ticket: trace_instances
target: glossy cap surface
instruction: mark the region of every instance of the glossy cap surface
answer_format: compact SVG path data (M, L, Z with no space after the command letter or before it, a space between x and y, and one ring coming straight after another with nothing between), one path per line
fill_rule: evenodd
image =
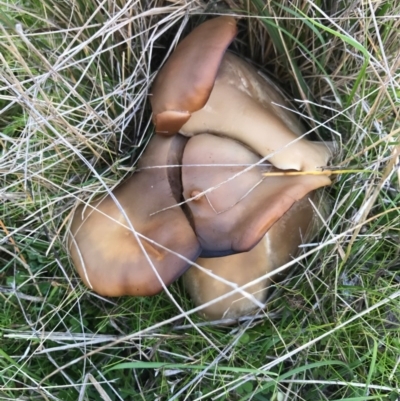
M305 242L317 232L319 226L309 199L316 201L316 196L312 194L295 203L271 228L258 244L251 251L220 258L199 258L196 263L220 277L240 287L262 277L288 262L299 253L299 245ZM207 274L194 266L189 269L183 276L183 282L186 289L197 306L207 303L232 291L232 287ZM200 314L207 319L239 318L253 312L257 307L252 300L239 293L235 293L224 299L216 302L202 310ZM260 302L265 302L268 288L271 283L271 277L261 280L257 283L243 289L252 295Z
M246 166L253 165L259 161L260 157L239 143L230 139L207 134L201 134L189 139L184 151L182 172L183 192L185 200L198 196L197 198L188 202L193 218L195 231L203 250L202 256L212 257L247 251L253 248L265 234L296 202L315 189L330 184L329 178L321 175L309 175L278 177L263 177L262 173L270 171L272 167L263 167L257 166L245 172ZM214 189L199 198L199 194L210 189Z
M151 102L153 113L153 121L156 127L156 133L163 135L172 135L178 132L190 117L191 113L204 107L210 95L223 56L227 48L237 34L236 22L233 17L223 16L206 21L197 27L180 42L166 63L158 73L152 88Z
M159 244L191 260L195 260L201 251L194 232L181 208L177 207L152 215L151 214L176 204L176 197L181 194L180 181L180 168L174 167L148 168L156 166L177 165L187 141L180 135L172 138L154 137L150 142L138 166L140 171L135 173L113 192L129 221L128 222L117 206L113 199L109 196L86 207L78 206L71 225L69 244L72 259L78 272L85 284L99 294L108 296L134 295L139 296L156 294L163 288L146 256L146 253L166 286L175 281L191 264L155 244ZM130 222L135 230L156 243L142 239L143 252L130 227Z

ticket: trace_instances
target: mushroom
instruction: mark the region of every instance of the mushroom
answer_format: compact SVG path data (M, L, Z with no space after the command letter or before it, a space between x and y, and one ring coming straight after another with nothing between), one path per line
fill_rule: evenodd
M168 60L164 68L159 71L152 89L151 103L153 111L153 117L157 133L164 135L169 135L177 133L190 117L191 113L204 107L212 89L222 58L227 48L237 34L236 22L234 18L225 16L210 20L200 25L181 41Z
M298 136L297 122L293 124L294 118L291 113L273 104L277 103L283 105L284 101L273 85L259 75L255 69L245 62L232 54L224 53L236 34L236 23L232 17L218 17L202 24L192 31L178 46L156 77L152 90L151 102L153 110L153 117L157 133L163 135L172 135L179 132L187 137L207 132L227 136L242 142L280 169L313 170L326 165L332 153L326 143L312 142Z
M244 171L245 167L255 165L260 157L235 140L208 134L200 134L188 139L180 135L169 137L154 136L150 142L138 165L138 170L111 194L86 206L81 205L76 209L71 225L68 245L75 267L85 284L99 294L110 296L156 294L180 276L200 254L207 257L229 255L250 250L258 243L268 230L298 200L314 189L329 183L329 178L319 175L280 177L263 177L262 173L271 169L270 165L255 166ZM177 204L182 200L196 198L181 207ZM142 249L132 229L140 234ZM210 189L208 193L201 193Z
M263 176L264 173L280 171L271 165L259 162L261 157L238 142L228 138L207 134L200 134L189 139L183 153L182 172L183 194L188 203L196 234L203 250L200 259L196 262L214 274L241 287L288 262L297 252L298 247L307 233L312 234L314 215L309 199L315 200L318 196L314 190L330 183L329 178L323 175ZM232 291L231 287L193 266L184 275L184 285L197 306L201 305ZM253 301L236 293L201 310L202 315L208 319L237 318L252 311L255 307ZM265 301L267 290L270 284L270 279L265 279L245 289L261 302Z
M76 209L71 225L68 245L72 259L79 274L85 284L99 294L107 296L136 295L154 295L164 288L153 269L155 268L164 285L168 285L180 276L200 254L200 247L194 232L181 208L171 208L160 213L152 214L176 204L182 193L179 167L167 167L179 165L183 150L187 140L182 135L170 138L154 137L150 142L138 165L139 170L112 193L120 205L109 195L86 206L81 205ZM140 240L145 252L141 248L130 227L143 235ZM161 168L150 168L155 166L165 166ZM182 255L186 260L181 258L175 254Z
M158 75L153 87L152 105L157 134L150 142L138 165L139 170L112 193L87 205L81 205L76 209L71 225L68 244L73 262L85 284L100 294L110 296L156 294L186 271L196 257L216 257L251 251L228 259L202 261L205 265L217 270L230 281L242 282L274 269L294 254L300 240L300 230L305 232L308 226L297 214L308 216L311 209L304 197L316 189L331 183L325 175L304 175L285 177L263 177L264 172L286 170L312 170L327 163L330 154L328 146L298 137L305 131L292 114L274 104L284 102L276 88L258 75L253 68L235 56L225 51L236 34L236 23L232 17L220 17L202 24L182 41ZM186 276L185 282L197 304L224 292L226 287L214 285L192 268ZM236 295L208 312L209 316L221 316L230 304L238 299ZM232 317L250 308L247 301L237 301ZM296 238L285 245L275 232ZM262 286L251 288L265 298L266 280ZM258 161L266 158L273 164L266 166ZM282 229L290 224L294 228L288 234ZM239 270L246 265L253 267L246 273ZM174 134L179 132L190 138Z
M306 196L298 202L276 222L257 245L251 251L220 258L199 258L196 263L216 275L241 287L273 271L291 260L298 252L298 245L316 233L318 226L309 198L318 203L318 195ZM232 287L225 283L220 281L194 266L183 275L183 284L196 305L201 305L209 302L232 291ZM256 305L249 299L244 297L239 293L234 293L226 298L212 304L201 310L200 314L204 317L211 320L225 318L238 318L254 311ZM268 288L272 283L271 277L264 279L253 285L246 287L245 291L251 294L260 302L265 302Z
M329 178L323 175L309 175L264 177L263 173L271 171L280 171L269 165L257 165L260 159L258 155L234 140L209 134L200 134L189 139L183 154L182 171L183 195L191 212L195 232L203 250L202 256L213 257L248 251L254 247L271 227L298 201L317 188L330 184Z

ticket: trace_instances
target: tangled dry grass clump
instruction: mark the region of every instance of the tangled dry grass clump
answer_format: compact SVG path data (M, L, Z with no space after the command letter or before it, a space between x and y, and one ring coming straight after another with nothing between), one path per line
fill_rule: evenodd
M334 2L319 0L274 2L230 0L213 2L191 1L105 1L33 0L28 4L18 0L0 1L0 336L0 399L42 400L200 400L204 399L251 400L335 400L398 399L400 393L399 356L400 259L399 84L400 5L396 1L348 0ZM251 60L261 71L279 81L307 125L323 139L337 141L340 151L333 164L350 173L340 175L326 192L333 206L317 242L304 245L304 253L289 265L298 265L271 293L267 310L242 319L239 324L225 329L216 322L204 322L193 313L193 307L178 283L170 287L171 294L185 313L179 312L166 294L151 298L103 299L85 288L73 270L64 245L70 216L78 198L86 201L112 190L134 171L137 160L153 131L148 96L153 77L181 37L208 17L222 14L240 17L238 37L231 50Z

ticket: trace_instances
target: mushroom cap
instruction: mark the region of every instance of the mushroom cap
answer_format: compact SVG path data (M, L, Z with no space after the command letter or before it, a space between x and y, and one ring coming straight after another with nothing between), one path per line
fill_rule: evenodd
M298 201L310 192L320 187L331 184L329 178L322 175L309 175L278 177L263 177L262 173L270 171L271 167L256 166L244 172L246 165L253 165L259 161L260 157L239 143L228 138L207 134L201 134L189 139L183 154L182 178L184 199L188 200L197 196L197 198L187 202L191 212L195 231L203 250L202 256L213 257L248 251L254 247L271 227ZM211 188L214 188L202 196L198 196ZM216 166L205 167L204 164Z
M228 256L215 258L200 258L195 262L214 274L239 286L244 285L252 281L273 270L273 265L267 258L266 236L250 251ZM190 295L196 306L202 305L215 299L232 291L232 287L214 277L207 275L207 273L194 266L183 275L183 283L186 290ZM224 318L235 318L243 316L252 311L256 306L250 299L246 298L240 293L234 293L228 297L205 308L200 311L200 315L210 320L216 320ZM246 288L246 292L253 295L259 302L265 302L266 293L265 289L270 285L270 279L266 279L261 282Z
M152 88L151 104L153 111L153 120L156 127L156 132L163 135L172 135L177 133L193 112L203 108L209 97L223 56L227 48L237 34L236 20L232 17L222 16L205 22L196 28L182 40L158 74Z
M253 67L236 56L227 52L223 57L213 89L205 106L192 114L190 118L180 129L180 133L186 136L191 136L206 132L227 136L240 141L268 160L276 167L285 170L289 169L300 170L314 170L321 166L325 166L332 155L330 149L325 143L309 141L298 137L305 131L295 114L279 106L286 107L287 103L273 84L259 75Z
M298 246L316 233L319 228L316 217L309 199L319 202L315 193L305 197L294 204L271 228L259 243L249 252L218 258L199 258L196 263L220 277L235 284L240 287L257 279L285 264L298 254ZM183 275L184 288L188 291L196 306L204 304L232 291L232 287L207 274L194 266ZM256 305L250 300L238 292L207 307L200 312L203 317L211 320L225 318L238 318L254 311ZM267 278L244 289L248 293L252 294L258 301L265 302L268 288L273 278Z
M244 143L263 157L269 156L272 163L280 169L313 170L326 165L332 154L330 146L324 143L312 142L297 137L304 132L295 114L278 106L286 103L276 86L269 80L259 75L256 69L231 53L224 53L236 35L237 30L235 18L225 16L212 19L200 25L182 40L157 75L152 90L151 102L156 133L163 135L171 135L179 132L184 135L190 136L206 132L229 136Z
M72 221L68 243L72 259L78 272L85 284L99 294L106 296L139 295L152 295L160 292L163 288L130 228L130 223L137 232L157 243L152 243L143 238L141 242L147 254L165 285L168 285L176 279L189 267L189 263L170 252L157 246L158 243L190 260L195 260L200 253L200 247L194 232L181 208L172 208L153 215L151 214L176 204L181 195L180 178L180 168L174 167L150 168L145 167L176 165L181 157L186 141L181 135L170 138L155 137L151 140L138 165L140 171L135 173L113 192L129 221L128 223L110 195L85 207L81 205L76 210Z

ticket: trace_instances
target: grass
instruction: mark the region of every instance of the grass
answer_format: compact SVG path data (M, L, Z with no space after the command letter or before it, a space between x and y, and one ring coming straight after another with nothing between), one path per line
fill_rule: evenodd
M108 1L0 0L0 400L13 400L269 400L398 400L400 396L400 283L399 142L400 4L394 0L292 1L229 0L218 2ZM333 163L341 169L361 171L338 176L327 192L333 208L318 239L298 259L290 277L276 286L266 311L228 328L200 320L178 282L169 288L187 315L180 313L165 293L151 298L103 299L85 288L75 273L65 250L65 233L72 208L78 199L87 199L111 189L131 173L145 141L152 133L147 93L155 72L181 36L209 16L222 13L241 16L239 34L232 48L274 77L293 98L301 115L322 139L336 141L341 149ZM198 328L186 320L189 314Z

